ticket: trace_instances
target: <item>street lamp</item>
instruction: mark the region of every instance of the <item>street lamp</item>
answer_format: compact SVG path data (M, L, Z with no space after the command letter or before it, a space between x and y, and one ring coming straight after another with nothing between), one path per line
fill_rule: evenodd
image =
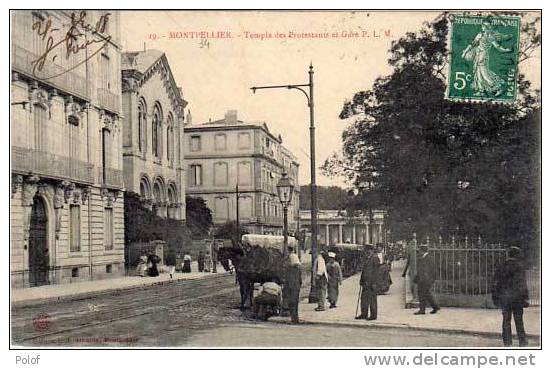
M292 200L294 189L294 184L288 176L286 172L283 172L281 177L276 185L278 196L283 208L284 219L283 220L283 233L284 237L282 254L285 255L287 254L288 240L288 207Z
M308 73L309 75L309 83L307 84L257 86L250 88L255 94L257 90L264 89L295 89L301 91L307 99L310 116L310 124L309 128L310 132L310 166L311 182L310 186L311 196L311 254L312 258L311 263L312 267L311 274L311 287L309 297L309 302L312 303L317 301L315 290L315 277L313 273L314 269L314 265L317 258L317 236L318 232L317 225L317 201L316 178L315 151L315 136L314 113L314 82L313 77L314 73L312 64L310 64ZM301 87L308 87L308 93L307 91Z

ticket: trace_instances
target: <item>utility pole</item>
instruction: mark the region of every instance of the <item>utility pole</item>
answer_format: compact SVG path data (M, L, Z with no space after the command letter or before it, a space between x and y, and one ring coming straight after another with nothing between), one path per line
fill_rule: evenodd
M236 195L236 237L236 242L235 246L237 247L239 244L240 239L239 238L240 228L239 209L239 188L237 183L236 185L235 191Z
M306 96L309 108L310 122L309 128L310 138L310 166L311 182L310 186L311 196L311 254L312 258L311 262L312 266L311 277L311 288L309 296L309 303L317 302L315 283L314 266L317 258L318 250L318 243L317 236L318 232L317 225L317 199L316 176L315 151L315 132L314 109L314 72L312 64L310 64L308 73L309 75L309 84L280 85L260 86L255 86L251 88L254 94L256 90L265 89L295 89L300 91ZM308 87L308 92L303 89L303 87Z

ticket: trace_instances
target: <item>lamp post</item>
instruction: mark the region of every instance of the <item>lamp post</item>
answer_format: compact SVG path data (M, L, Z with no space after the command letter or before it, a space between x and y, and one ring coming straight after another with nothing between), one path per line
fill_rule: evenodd
M309 297L309 302L311 303L316 302L315 286L314 265L317 258L317 201L316 178L315 151L315 136L314 113L314 84L313 75L314 73L312 64L310 64L308 73L309 75L309 83L307 84L257 86L250 88L255 94L257 90L264 89L295 89L300 91L306 96L310 115L310 124L309 128L310 132L310 159L311 181L310 187L311 195L311 254L312 258L311 263L312 267L311 274L311 287ZM301 87L308 87L308 92L307 92Z
M283 208L283 213L284 217L283 222L283 235L284 237L282 254L287 256L288 238L288 207L292 200L294 190L294 186L292 182L288 176L286 172L283 172L281 177L276 185L278 196Z

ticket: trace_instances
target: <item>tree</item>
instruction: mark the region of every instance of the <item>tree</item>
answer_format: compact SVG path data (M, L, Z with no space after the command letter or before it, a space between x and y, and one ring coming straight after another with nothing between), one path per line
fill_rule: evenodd
M124 198L125 246L135 242L147 242L155 240L162 240L166 242L166 248L164 254L166 263L174 266L177 253L181 252L185 244L191 243L191 235L184 222L179 220L162 218L144 205L142 200L138 194L130 192L125 192Z
M206 205L204 198L186 196L186 224L194 239L201 239L206 238L213 224L211 211Z
M318 208L322 210L339 210L345 208L348 198L348 192L340 187L334 186L317 186L318 202ZM309 210L311 206L310 185L304 185L300 187L300 210Z
M409 238L414 230L420 235L431 234L481 236L486 239L529 246L536 250L539 238L538 223L540 166L538 156L541 123L537 91L531 90L529 82L519 75L519 100L513 105L462 103L444 100L446 82L443 72L446 68L448 23L445 17L441 17L417 33L409 33L392 44L389 63L393 68L392 74L377 79L371 89L356 93L350 101L345 102L339 117L350 123L343 133L343 153L335 155L325 162L323 168L326 174L331 175L344 173L347 179L357 190L358 196L388 211L387 219L395 238ZM526 56L541 44L537 21L524 23L522 40Z
M238 246L235 243L236 239L237 221L229 221L225 223L217 226L216 226L213 232L214 238L225 239L231 239L234 246ZM240 242L242 236L249 233L244 227L240 225L239 230L239 234L237 238Z

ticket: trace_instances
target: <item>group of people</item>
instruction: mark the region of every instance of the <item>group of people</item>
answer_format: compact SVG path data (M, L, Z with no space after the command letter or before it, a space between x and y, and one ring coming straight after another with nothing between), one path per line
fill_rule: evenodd
M323 251L317 257L314 267L315 283L317 294L318 306L314 309L317 311L324 311L326 307L326 299L329 303L329 308L336 308L339 294L339 287L342 283L343 278L340 264L336 260L336 254L333 252L329 252L325 255Z
M300 291L302 284L302 278L301 263L299 257L294 251L293 247L288 247L288 255L284 262L284 269L283 288L275 280L265 282L262 286L260 293L253 299L253 306L254 316L258 319L267 320L269 316L275 315L281 313L281 309L286 308L291 318L291 323L295 324L299 323L298 308Z
M157 266L160 261L160 259L156 254L152 253L142 253L139 259L136 271L139 276L143 277L147 276L154 277L159 276L159 271Z

